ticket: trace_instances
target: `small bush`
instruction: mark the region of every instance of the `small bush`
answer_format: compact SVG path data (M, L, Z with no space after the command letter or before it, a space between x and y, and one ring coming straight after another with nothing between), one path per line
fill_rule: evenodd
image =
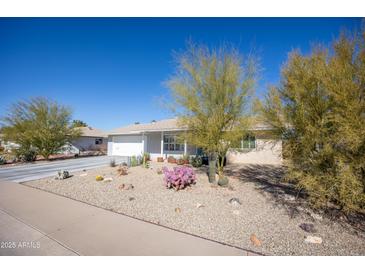
M131 159L130 165L133 167L137 166L138 165L138 161L136 156L132 156Z
M144 152L142 156L142 158L145 158L147 160L145 161L150 161L150 153L146 152Z
M167 188L173 188L176 190L180 190L185 188L186 187L196 183L196 177L195 173L192 168L184 166L180 167L175 167L171 170L170 170L166 167L163 168L163 172L165 176L164 178L165 184Z
M113 160L110 160L110 167L115 167L116 166L116 162L115 159L111 159Z
M6 164L6 160L4 156L0 155L0 165Z
M149 168L149 153L144 153L142 156L142 164L144 168Z
M20 161L27 162L31 162L36 160L37 154L36 150L35 150L31 148L21 147L17 149L15 153L16 153L16 159L17 157Z
M184 165L185 164L185 160L181 158L177 159L176 163L179 165Z
M194 156L196 157L192 157L190 160L190 163L192 166L197 168L202 166L203 162L202 157L200 156Z

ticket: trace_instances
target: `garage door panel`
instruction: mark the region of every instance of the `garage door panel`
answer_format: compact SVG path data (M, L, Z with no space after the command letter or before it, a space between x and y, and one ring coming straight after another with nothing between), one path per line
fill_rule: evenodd
M125 136L114 136L113 139L113 155L123 156L127 156L140 155L143 149L142 142L142 136L134 135L127 135Z

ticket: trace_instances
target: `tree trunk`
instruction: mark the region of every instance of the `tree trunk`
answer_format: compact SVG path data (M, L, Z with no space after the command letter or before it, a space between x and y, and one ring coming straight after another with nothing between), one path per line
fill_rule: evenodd
M212 183L216 183L216 179L215 181L216 175L216 154L212 153L209 156L209 174L208 172L209 182Z

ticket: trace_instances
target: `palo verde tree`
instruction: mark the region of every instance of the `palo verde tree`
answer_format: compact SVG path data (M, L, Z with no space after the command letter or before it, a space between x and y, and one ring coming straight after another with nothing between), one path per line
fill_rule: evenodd
M361 210L365 208L365 32L360 35L351 35L343 34L333 44L331 48L317 47L307 56L295 51L290 54L289 59L282 71L281 84L277 87L272 88L265 101L259 105L259 110L266 123L270 124L275 128L277 133L284 137L285 152L288 162L288 178L295 182L300 189L305 189L314 205L318 207L325 207L331 204L336 205L347 212Z
M71 109L44 98L34 98L27 101L21 101L12 105L7 116L2 119L3 123L2 131L4 138L18 144L23 154L27 153L31 150L49 160L49 156L56 153L69 141L78 136L80 132L70 126L71 114Z
M216 49L210 49L204 45L198 46L190 44L185 52L176 55L177 70L167 83L171 91L173 109L179 118L178 122L187 129L183 137L191 144L201 148L208 154L210 166L209 171L209 182L215 182L216 166L216 160L221 159L218 164L219 175L223 177L223 161L229 147L242 138L248 129L249 99L253 89L255 74L255 67L252 57L244 61L242 57L234 47L222 46Z

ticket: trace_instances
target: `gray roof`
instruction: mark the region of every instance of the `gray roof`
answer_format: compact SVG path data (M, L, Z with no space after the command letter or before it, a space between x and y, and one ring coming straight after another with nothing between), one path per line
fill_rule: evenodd
M184 128L179 127L177 124L177 119L166 119L164 120L156 121L148 123L138 124L134 124L119 128L110 131L108 134L109 135L129 134L146 132L163 131L170 131L183 130Z
M107 133L109 135L118 135L139 134L145 132L149 132L172 131L180 131L186 129L177 125L177 118L172 118L174 119L167 119L148 123L138 124L134 124L119 128L112 130ZM259 123L254 126L251 130L267 130L271 129L269 126L262 123Z
M87 126L89 127L79 127L76 129L80 129L82 138L83 137L107 137L107 134L101 130L99 129L94 128Z

